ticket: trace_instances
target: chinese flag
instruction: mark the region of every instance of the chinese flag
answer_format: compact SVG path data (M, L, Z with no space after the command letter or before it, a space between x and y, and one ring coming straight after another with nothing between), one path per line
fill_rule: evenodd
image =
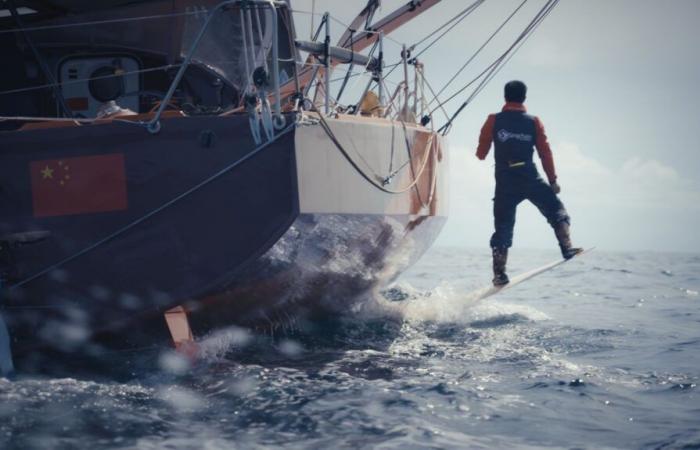
M127 206L127 196L124 157L122 153L104 155L35 161L30 162L30 170L34 217L59 216L125 210Z

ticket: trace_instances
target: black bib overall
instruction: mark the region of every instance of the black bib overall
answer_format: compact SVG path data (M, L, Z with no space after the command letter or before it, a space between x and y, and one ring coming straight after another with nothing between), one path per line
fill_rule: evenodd
M552 189L540 176L533 160L533 156L536 139L536 131L535 118L521 111L504 111L496 115L493 131L494 153L496 164L495 174L496 184L494 203L494 218L495 230L490 243L492 248L508 248L512 246L513 232L515 221L517 204L527 199L535 205L553 227L560 222L569 222L569 217L562 203Z

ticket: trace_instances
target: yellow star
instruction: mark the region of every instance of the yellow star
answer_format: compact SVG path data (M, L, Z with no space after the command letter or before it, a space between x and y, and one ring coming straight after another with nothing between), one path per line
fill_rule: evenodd
M41 172L43 179L53 178L53 169L52 169L47 165Z

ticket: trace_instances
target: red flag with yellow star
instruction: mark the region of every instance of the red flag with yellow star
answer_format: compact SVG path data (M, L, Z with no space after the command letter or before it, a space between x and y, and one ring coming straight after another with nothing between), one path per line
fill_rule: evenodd
M127 197L124 154L102 155L78 157L61 159L34 161L30 163L30 169L34 217L59 216L125 210L127 206Z

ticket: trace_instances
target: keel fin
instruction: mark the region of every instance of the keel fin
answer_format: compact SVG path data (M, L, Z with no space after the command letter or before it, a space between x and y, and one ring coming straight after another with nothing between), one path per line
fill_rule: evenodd
M177 351L187 356L192 358L196 357L197 352L197 348L189 322L187 310L182 306L178 306L165 312L164 315L171 337L174 346Z

